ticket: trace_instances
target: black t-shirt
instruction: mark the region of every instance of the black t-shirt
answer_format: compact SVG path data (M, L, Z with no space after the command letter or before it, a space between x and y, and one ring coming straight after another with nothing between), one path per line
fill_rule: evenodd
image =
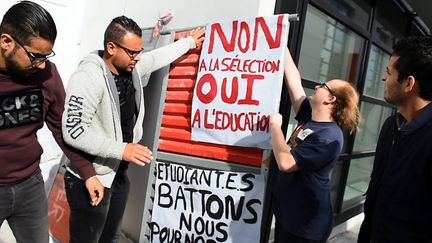
M123 142L131 143L133 140L133 128L134 128L137 111L135 100L135 88L133 84L132 77L130 73L119 75L113 74L117 89L120 103L120 112L122 132L123 138ZM128 167L129 162L126 161L122 161L117 171L120 172L125 171Z

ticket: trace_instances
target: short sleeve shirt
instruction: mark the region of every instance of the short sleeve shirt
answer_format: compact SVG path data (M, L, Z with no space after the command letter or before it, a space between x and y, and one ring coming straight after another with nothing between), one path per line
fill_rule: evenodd
M317 240L323 240L328 236L332 228L332 210L330 196L331 185L330 178L330 173L334 166L340 154L343 144L343 133L339 126L334 122L316 122L311 120L312 109L307 99L302 103L296 118L298 124L295 130L290 137L288 144L292 148L291 152L299 169L298 171L292 173L278 172L274 190L275 206L275 214L277 219L290 233L306 239Z

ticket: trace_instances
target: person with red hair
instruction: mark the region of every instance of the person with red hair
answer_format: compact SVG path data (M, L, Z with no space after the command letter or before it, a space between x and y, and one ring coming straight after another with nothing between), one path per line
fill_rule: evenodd
M314 94L307 98L301 83L300 74L288 50L286 49L285 70L286 81L292 105L297 115L298 124L287 143L281 129L282 121L282 115L275 113L270 116L270 126L272 137L273 152L278 166L278 172L273 193L273 198L276 223L275 242L282 243L313 243L325 243L331 232L333 224L333 215L330 197L331 184L330 179L330 173L335 165L344 143L342 128L352 133L356 130L360 115L358 107L359 96L353 85L346 81L335 79L315 86Z

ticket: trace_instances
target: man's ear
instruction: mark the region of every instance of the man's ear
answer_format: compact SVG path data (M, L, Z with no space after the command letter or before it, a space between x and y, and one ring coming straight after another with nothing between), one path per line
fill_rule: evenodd
M116 47L112 42L108 42L106 45L106 50L108 54L112 56L113 55L114 55Z
M0 36L0 45L2 49L7 50L14 47L13 42L13 38L8 34L2 33Z
M406 82L405 85L404 90L407 92L411 92L415 87L417 83L417 81L414 76L408 76L405 81Z

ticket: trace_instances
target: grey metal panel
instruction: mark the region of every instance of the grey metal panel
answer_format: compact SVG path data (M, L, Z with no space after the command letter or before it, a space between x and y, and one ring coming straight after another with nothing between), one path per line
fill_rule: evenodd
M148 200L154 193L152 186L154 183L154 162L150 163L152 164L142 167L131 165L128 171L130 182L130 188L129 197L122 223L122 231L127 237L135 242L150 242L146 236L148 231L147 222L150 222L151 218L149 211L152 207L152 201ZM168 79L169 66L157 70L151 74L150 80L148 86L144 89L145 103L145 108L146 112L143 125L144 133L140 143L148 147L156 155L157 146L159 138L160 126ZM155 48L167 45L174 41L174 34L165 34L160 36Z

